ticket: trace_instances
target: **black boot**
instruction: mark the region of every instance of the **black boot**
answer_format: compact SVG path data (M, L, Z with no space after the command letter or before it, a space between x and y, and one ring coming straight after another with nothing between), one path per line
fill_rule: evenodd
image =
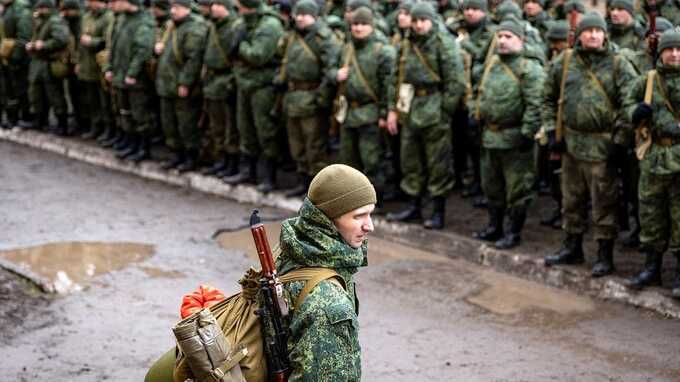
M57 118L57 126L55 130L55 134L59 136L65 137L68 136L68 115L66 114L61 114L56 116Z
M89 130L81 135L81 138L88 140L94 139L98 137L102 132L100 125L96 124L97 123L92 123L89 128Z
M498 240L503 237L503 231L504 209L500 208L490 207L488 209L489 221L487 227L482 230L473 233L473 238L480 240L487 241L494 241Z
M675 274L672 283L671 287L672 289L672 297L677 298L675 299L680 299L680 251L676 251L678 252L674 252L674 256L676 259L676 263Z
M243 160L243 164L239 172L231 176L225 176L223 179L224 182L231 185L236 185L244 183L253 184L257 181L257 163L258 161L256 157L252 157L244 156Z
M526 207L519 207L511 210L509 214L510 225L508 233L494 244L495 248L502 250L510 249L518 246L521 242L521 234L526 218Z
M122 139L122 130L118 129L111 128L109 135L106 137L99 137L102 139L100 143L103 147L111 147L115 144L121 139Z
M136 152L140 143L140 138L138 134L134 133L129 133L128 140L128 145L121 149L116 152L116 156L120 159L124 159Z
M120 151L125 149L131 144L130 133L124 131L122 132L121 133L121 137L118 141L113 144L112 148L117 151Z
M641 290L643 287L657 285L661 285L661 276L662 254L652 250L644 251L645 255L645 267L643 271L637 275L627 280L626 281L626 287L636 290Z
M472 205L475 208L483 209L488 207L488 199L483 195L478 195L473 198Z
M284 195L287 197L297 197L306 194L311 178L307 174L299 173L297 181L297 185L290 189L286 191Z
M402 210L398 212L392 213L388 213L385 218L389 221L407 222L414 221L419 221L422 219L421 206L421 199L418 197L410 197L406 207Z
M262 182L257 185L257 191L264 193L269 193L275 189L276 181L276 175L277 165L276 161L268 158L265 162L264 171L264 177Z
M228 164L228 155L224 155L223 158L216 162L210 167L205 169L201 172L204 175L215 175L220 173L224 171Z
M186 160L182 163L177 166L177 170L181 173L197 170L198 166L198 158L199 154L198 149L187 149L186 152Z
M630 226L629 233L622 241L623 246L627 248L636 248L640 245L640 241L639 237L641 229L638 221L634 218L634 225Z
M10 108L9 110L8 108L6 112L7 116L7 124L4 125L4 128L9 129L13 128L17 125L18 121L18 109L14 108Z
M151 143L150 137L146 136L140 136L136 151L128 156L127 159L135 163L138 163L144 160L150 159L151 155L150 149Z
M545 256L544 261L546 266L549 266L561 264L581 264L585 262L582 246L582 234L567 234L567 235L563 243L563 247L554 254Z
M446 198L442 196L438 196L433 198L433 212L432 216L423 223L424 228L429 229L434 229L439 230L444 228L445 214L445 206Z
M32 114L28 113L23 116L24 118L20 119L17 124L17 126L21 129L33 129L37 128L38 121L36 116Z
M236 175L239 171L239 158L238 154L226 154L226 167L221 171L215 174L216 177L222 178Z
M597 261L592 269L591 275L594 277L600 277L608 275L613 273L615 269L613 262L613 258L614 240L612 239L597 239L598 245Z
M165 161L161 164L161 168L164 170L168 170L176 168L178 166L183 163L186 159L183 151L182 150L178 150L173 152L172 156L169 160Z
M550 215L542 219L541 219L540 223L541 225L550 227L555 228L556 225L560 222L561 222L562 214L561 215L561 210L559 207L554 209Z

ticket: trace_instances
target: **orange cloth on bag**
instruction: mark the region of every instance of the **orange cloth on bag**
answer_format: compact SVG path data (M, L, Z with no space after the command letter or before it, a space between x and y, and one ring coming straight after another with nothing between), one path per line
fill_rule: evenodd
M182 319L187 317L196 312L214 305L225 299L223 292L216 288L206 285L200 285L197 290L189 294L183 295L182 304L180 308L180 314Z

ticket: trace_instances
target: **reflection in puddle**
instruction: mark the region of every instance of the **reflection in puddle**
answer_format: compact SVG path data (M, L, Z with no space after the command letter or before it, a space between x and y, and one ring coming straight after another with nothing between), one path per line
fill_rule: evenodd
M0 256L27 269L51 283L58 294L82 289L83 283L99 275L124 268L127 264L144 261L153 254L153 245L133 243L66 242L59 242L12 250L0 251Z
M138 267L148 276L152 278L157 278L176 279L185 278L186 276L185 274L179 271L171 270L165 270L153 267L145 266Z

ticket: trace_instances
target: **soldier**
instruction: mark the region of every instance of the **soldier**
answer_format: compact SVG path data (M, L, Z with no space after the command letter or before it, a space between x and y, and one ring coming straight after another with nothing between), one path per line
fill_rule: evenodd
M628 48L635 51L643 48L644 38L644 29L636 23L635 16L634 0L614 0L609 3L608 14L610 31L609 36L610 40L619 46L619 48Z
M393 221L408 221L421 219L421 201L426 191L432 199L434 207L432 216L424 222L424 227L430 229L441 229L444 225L445 205L446 197L453 187L453 177L451 172L452 156L450 118L455 112L466 90L463 59L457 43L446 30L441 30L437 19L437 15L431 3L420 3L412 6L413 30L409 40L410 50L401 53L404 67L402 84L412 85L413 98L407 113L406 122L402 129L402 146L401 153L403 178L401 184L401 190L411 198L406 209L397 213L388 214L387 219Z
M206 20L210 20L211 16L211 4L212 4L210 0L198 0L196 1L198 8L199 14ZM193 9L193 5L192 3L192 7Z
M230 0L215 0L211 6L211 14L214 24L210 28L203 59L205 72L202 82L203 86L203 93L209 126L205 134L206 142L205 146L216 162L213 166L204 171L204 175L233 176L238 172L238 149L239 139L235 116L236 86L233 68L233 57L229 52L238 24L243 22L237 15Z
M641 145L648 145L647 149L640 152L640 165L641 171L639 187L641 232L640 237L640 248L646 258L644 271L627 281L628 286L636 290L651 285L661 285L662 254L667 250L676 258L676 270L672 285L672 296L680 299L680 128L680 47L680 30L672 29L662 34L659 42L660 62L657 68L638 78L632 86L628 103L633 105L632 117L633 125L646 130L643 135L648 140Z
M671 22L675 26L680 26L680 0L656 0L656 7L658 11L657 16L663 17ZM644 9L648 9L648 5L646 0L641 0Z
M524 26L513 16L508 16L497 29L497 54L493 55L487 63L476 92L477 97L471 110L476 110L476 117L483 129L481 164L483 190L488 199L489 222L488 227L474 234L475 238L488 241L495 241L496 249L510 249L520 244L521 239L520 235L525 221L527 208L536 196L533 187L535 178L534 147L534 137L541 124L541 111L543 84L545 75L540 61L523 56ZM509 231L504 236L503 219L506 212L509 219Z
M159 60L156 76L156 91L160 98L161 123L165 137L165 145L173 151L174 157L161 166L165 169L176 168L180 173L193 170L197 167L202 131L198 128L199 115L201 110L200 85L200 74L207 32L206 25L200 16L192 13L191 0L172 0L170 12L173 24L169 26L168 36L165 40Z
M149 113L151 106L150 100L153 93L153 84L146 69L153 52L153 34L154 22L150 13L144 10L141 0L114 0L112 10L119 14L112 35L111 52L111 59L105 70L105 78L113 87L122 130L122 139L114 146L120 158L137 162L150 158L150 135L154 129L153 114Z
M532 26L539 30L541 38L544 39L547 32L552 21L552 19L549 14L545 10L545 0L524 0L523 9L525 19L530 22Z
M99 0L88 0L86 4L88 11L82 16L81 35L79 39L77 61L75 71L80 83L80 97L77 101L79 106L77 112L86 116L82 120L90 120L89 126L82 126L89 130L81 136L86 139L92 139L97 137L110 126L110 100L106 91L102 86L103 74L101 64L97 62L97 55L105 49L106 41L106 35L111 32L112 24L114 20L113 14L107 8L107 2Z
M81 95L80 82L75 71L75 66L77 63L77 54L81 30L81 4L79 0L62 0L60 3L60 13L62 17L66 22L70 31L68 49L69 53L68 74L65 79L65 85L68 92L68 96L72 109L72 116L75 120L76 124L75 132L77 133L86 128L90 125L89 114L80 112L78 106L80 102Z
M283 107L287 120L286 124L290 149L295 162L298 175L297 185L285 194L290 197L304 195L311 180L327 163L328 120L333 91L331 73L336 63L339 52L339 47L330 29L322 22L317 21L319 10L315 0L300 0L293 10L295 28L287 33L280 48L283 54L280 70L275 83L287 90L283 99Z
M396 55L393 47L381 41L375 32L373 25L373 11L366 7L360 7L351 15L351 40L343 48L340 67L333 71L335 80L340 88L339 94L346 99L348 106L347 114L342 124L340 136L340 161L362 171L371 179L377 190L379 206L385 185L385 175L383 165L384 151L381 140L380 127L385 127L394 134L397 132L397 115L395 107L395 83Z
M0 82L4 83L3 93L6 98L5 108L7 115L8 127L13 127L18 125L26 127L29 122L33 119L30 113L27 90L28 86L28 75L29 59L24 45L31 39L31 12L27 3L22 0L3 0L4 9L0 17L1 38L0 47Z
M598 245L597 261L592 270L593 277L600 277L614 272L613 256L614 240L617 234L617 204L616 165L621 159L629 122L622 110L623 97L634 77L634 70L628 61L617 53L614 45L607 41L606 23L599 13L591 12L581 19L576 32L577 41L574 49L567 50L552 64L545 83L545 105L543 119L548 132L552 150L562 151L563 226L566 236L563 247L557 253L545 257L545 265L584 263L582 238L587 226L587 201L589 197L592 205L592 225ZM566 145L566 151L561 148L563 134Z
M48 114L51 106L57 118L57 127L55 131L58 135L65 136L67 132L67 106L63 89L63 79L67 76L68 68L68 53L69 31L67 25L57 12L53 0L38 0L35 5L36 9L33 24L33 31L31 39L24 47L32 58L29 67L29 98L31 106L35 114L34 125L37 129L48 129Z
M375 11L375 7L373 3L369 0L347 0L344 13L344 20L348 29L350 28L351 24L351 19L353 12L357 9L361 7L366 7L370 9L373 13L373 22L374 28L380 37L387 39L384 37L390 35L390 28L387 22L384 18L380 13Z
M236 5L245 23L237 31L233 46L238 55L238 64L236 68L237 98L237 121L240 137L240 150L244 166L238 174L222 178L226 183L234 185L242 183L255 183L257 179L257 168L258 158L264 159L264 179L256 188L262 192L271 192L275 187L277 164L280 154L277 139L279 129L271 111L275 110L276 98L273 83L279 61L277 54L277 45L284 32L281 22L275 12L259 0L237 0Z

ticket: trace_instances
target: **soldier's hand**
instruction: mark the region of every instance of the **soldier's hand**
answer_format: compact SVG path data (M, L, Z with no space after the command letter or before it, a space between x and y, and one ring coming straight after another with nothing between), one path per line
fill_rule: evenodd
M104 75L105 80L110 83L111 81L112 83L113 75L112 71L106 71Z
M389 111L388 113L386 125L387 130L389 134L393 136L398 134L398 113L395 111Z
M179 98L184 98L188 97L189 93L189 89L188 87L184 85L180 85L177 90Z
M126 76L124 80L125 84L128 85L135 85L137 82L138 81L134 78Z
M349 68L347 67L343 67L338 70L336 77L337 82L343 82L347 80L349 72Z
M161 42L157 42L154 46L154 51L156 55L160 56L162 53L164 49L164 44Z
M26 51L31 51L33 48L33 43L34 42L30 41L26 43L25 46Z
M87 34L83 34L80 39L80 43L85 46L89 46L92 40L91 36Z
M42 40L37 40L34 42L33 49L38 50L38 51L43 49L44 47L44 41Z
M74 67L74 73L77 74L79 73L80 69L80 65L78 64L77 63Z
M638 126L641 123L652 118L653 110L652 106L646 103L642 102L637 105L632 114L632 122L634 126Z

